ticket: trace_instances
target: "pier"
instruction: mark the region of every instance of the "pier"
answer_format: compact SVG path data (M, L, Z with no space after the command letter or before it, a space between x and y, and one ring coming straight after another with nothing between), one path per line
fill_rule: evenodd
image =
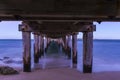
M21 31L23 42L23 53L20 54L23 54L23 71L26 72L31 72L31 34L35 35L34 36L34 42L33 46L34 50L34 62L35 64L39 64L41 59L43 58L45 59L46 54L49 48L50 48L51 42L52 41L54 40L57 44L57 45L61 47L67 57L72 60L72 65L76 64L77 66L77 59L78 55L77 48L77 35L79 32L83 33L83 73L92 73L93 47L93 34L95 30L96 32L96 26L92 23L95 21L99 23L103 21L120 21L120 1L118 0L95 0L91 1L85 0L41 0L37 1L31 0L7 0L9 1L5 0L4 1L0 1L0 6L1 4L0 11L0 20L3 21L11 21L9 20L16 21L22 21L22 23L18 25L19 31ZM53 48L56 49L56 48L57 47Z
M91 73L92 71L92 56L93 38L93 31L95 31L95 25L92 24L94 23L86 22L82 22L78 24L74 24L70 22L47 22L39 23L35 21L23 21L19 26L19 31L23 32L22 33L24 51L23 54L24 66L23 69L26 72L30 72L31 70L31 54L30 49L31 51L31 45L30 40L31 42L30 33L33 33L34 35L34 61L35 63L39 63L39 58L41 58L41 56L45 56L46 51L49 47L51 41L54 40L56 41L59 46L61 46L65 53L68 57L70 59L72 59L72 65L77 64L77 36L78 32L83 32L83 55L84 53L83 60L83 72L86 73ZM54 49L56 49L55 46ZM62 29L61 27L62 25Z

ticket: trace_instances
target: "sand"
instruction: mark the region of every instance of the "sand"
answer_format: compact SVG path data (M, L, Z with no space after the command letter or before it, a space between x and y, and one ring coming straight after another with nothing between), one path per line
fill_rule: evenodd
M42 69L34 70L31 72L24 72L20 71L20 74L14 75L0 75L0 80L120 80L120 74L119 70L117 73L117 71L113 72L114 71L110 72L111 71L107 72L96 72L89 74L91 73L87 73L83 74L82 72L75 70L77 69L65 68L57 68L55 69L44 69L44 70Z
M100 72L86 73L85 74L79 71L75 68L70 68L70 62L67 58L67 60L63 58L54 58L50 59L52 58L48 58L46 59L41 60L43 59L41 59L39 64L38 65L39 69L33 70L31 71L33 72L24 72L19 68L17 68L13 67L16 69L20 72L20 74L12 75L0 75L0 80L120 80L120 71L117 72L117 71ZM40 66L42 66L41 63L42 65L45 60L46 62L46 64L47 68L45 69L40 69ZM52 69L51 67L52 65Z

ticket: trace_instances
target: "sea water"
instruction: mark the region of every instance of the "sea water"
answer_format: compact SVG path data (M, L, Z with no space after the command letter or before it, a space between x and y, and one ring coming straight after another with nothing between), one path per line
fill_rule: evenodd
M120 40L94 40L93 45L94 46L93 49L93 72L108 71L120 71ZM0 39L0 65L5 65L18 67L22 67L22 64L18 63L16 63L18 61L22 61L23 49L22 44L22 40L18 39ZM83 62L82 60L83 54L83 47L82 40L78 40L77 44L78 52L78 64L77 66L78 70L82 71L83 65L82 66ZM2 60L4 57L8 57L13 60L16 61L16 62L14 63L7 63L7 64L2 61ZM33 49L31 49L32 54L30 55L33 56ZM33 41L32 39L31 46L33 46ZM33 59L32 57L32 61L33 63Z
M108 71L120 71L120 40L94 40L93 45L93 72ZM78 70L82 71L83 69L83 53L82 40L79 40L78 43L78 66L77 64Z

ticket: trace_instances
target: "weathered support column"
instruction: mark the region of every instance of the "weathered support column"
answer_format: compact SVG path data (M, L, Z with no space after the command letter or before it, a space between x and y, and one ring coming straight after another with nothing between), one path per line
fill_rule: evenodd
M34 61L35 63L39 63L39 53L40 55L39 50L39 35L35 34L34 35Z
M60 53L62 53L62 44L63 46L62 38L60 38L59 41L60 41L59 44Z
M62 46L62 38L60 38L60 46Z
M47 38L47 44L49 47L50 42L50 38Z
M62 39L64 44L63 46L66 48L67 44L66 46L67 43L66 42L66 37L65 35Z
M23 55L23 71L26 72L31 72L31 41L30 32L22 32L23 42L23 50L24 48Z
M40 53L42 57L44 54L44 38L41 34L40 45Z
M48 41L47 37L45 37L44 42L44 51L47 52L47 39Z
M29 25L24 22L23 21L21 25L19 25L19 31L22 31L23 45L23 71L26 72L31 72L31 30L29 26Z
M39 44L38 42L39 50L39 57L40 59L42 55L41 52L41 44L42 38L40 34L39 37Z
M64 42L63 46L63 50L67 56L66 50L67 52L67 43L66 36L65 36L61 39L63 39L63 44Z
M77 64L77 33L73 33L72 38L72 45L73 51L72 49L73 53L72 57L73 61L72 59L73 63L73 64Z
M85 31L87 32L83 32L83 72L86 73L91 73L92 71L92 67L93 53L93 32L89 32Z
M69 35L67 35L67 53L69 60L71 57L71 44L70 46L71 36Z

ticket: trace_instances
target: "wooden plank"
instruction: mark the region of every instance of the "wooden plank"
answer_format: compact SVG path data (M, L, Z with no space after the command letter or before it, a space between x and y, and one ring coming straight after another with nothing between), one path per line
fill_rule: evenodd
M92 67L93 53L93 32L83 32L83 72L86 73L91 73L92 71Z
M77 34L73 34L72 37L72 45L73 51L72 49L73 53L73 57L71 58L74 60L72 60L74 64L77 64Z
M39 35L34 34L34 61L35 63L39 63Z
M31 37L30 32L22 32L23 44L23 71L26 72L31 72Z

